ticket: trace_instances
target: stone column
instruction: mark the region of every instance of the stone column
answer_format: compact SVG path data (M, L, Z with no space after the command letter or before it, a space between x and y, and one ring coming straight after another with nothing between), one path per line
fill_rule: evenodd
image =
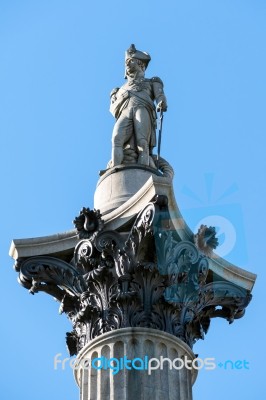
M192 386L196 379L197 369L182 367L184 358L192 362L195 357L189 346L179 339L167 333L153 329L141 328L125 328L106 333L96 338L86 345L78 354L75 372L75 378L80 388L80 400L87 400L183 400L192 400ZM156 369L149 370L149 363ZM160 361L151 360L153 357Z

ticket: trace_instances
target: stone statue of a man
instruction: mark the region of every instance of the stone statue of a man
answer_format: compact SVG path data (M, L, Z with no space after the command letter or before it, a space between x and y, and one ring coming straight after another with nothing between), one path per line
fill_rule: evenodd
M154 167L154 163L151 156L153 148L156 144L156 109L154 104L154 100L157 105L157 111L167 111L167 102L163 90L163 83L160 78L156 77L149 79L144 77L145 71L151 58L148 53L136 50L134 44L126 51L125 60L125 77L128 81L120 88L114 89L111 93L111 101L110 110L116 121L113 131L112 140L112 166L128 163L137 163L148 166Z

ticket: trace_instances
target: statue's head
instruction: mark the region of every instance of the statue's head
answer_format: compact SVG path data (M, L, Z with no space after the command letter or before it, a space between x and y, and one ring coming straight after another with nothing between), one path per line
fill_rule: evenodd
M139 69L143 71L145 71L151 59L150 55L146 52L143 52L136 49L134 44L132 44L129 49L125 52L125 62L126 66L125 79L129 73L131 68L135 69Z

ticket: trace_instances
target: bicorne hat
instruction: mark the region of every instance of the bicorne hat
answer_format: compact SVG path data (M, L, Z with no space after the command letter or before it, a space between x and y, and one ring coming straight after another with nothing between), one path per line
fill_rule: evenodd
M129 58L134 58L142 61L145 65L145 69L146 69L151 59L150 55L146 52L143 52L136 49L134 44L131 44L131 45L127 51L126 49L125 56L125 60L127 60Z

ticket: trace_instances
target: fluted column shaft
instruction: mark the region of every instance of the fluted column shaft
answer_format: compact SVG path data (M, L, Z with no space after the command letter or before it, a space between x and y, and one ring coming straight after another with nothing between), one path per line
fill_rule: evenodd
M192 385L196 378L197 370L181 367L184 359L192 361L195 357L190 348L179 339L167 333L147 328L125 328L106 333L93 340L78 353L75 377L80 389L80 400L87 400L160 400L192 400Z

